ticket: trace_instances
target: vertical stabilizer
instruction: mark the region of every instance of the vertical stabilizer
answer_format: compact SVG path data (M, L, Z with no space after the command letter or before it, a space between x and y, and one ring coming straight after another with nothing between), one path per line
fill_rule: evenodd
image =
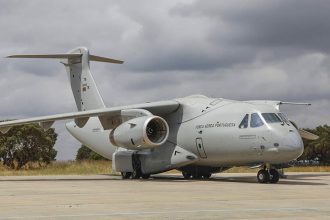
M81 111L96 109L105 107L104 103L100 94L96 86L96 84L90 71L89 58L89 52L87 48L81 47L68 52L71 54L81 54L81 57L75 57L66 59L63 63L66 68L70 82L72 90L78 110Z
M72 90L78 110L83 111L95 109L104 108L105 106L91 74L90 69L89 62L91 61L121 64L123 63L123 61L100 56L90 55L88 49L84 47L80 47L73 50L66 54L33 54L11 55L6 58L19 58L58 59L62 59L61 63L65 65L69 78Z

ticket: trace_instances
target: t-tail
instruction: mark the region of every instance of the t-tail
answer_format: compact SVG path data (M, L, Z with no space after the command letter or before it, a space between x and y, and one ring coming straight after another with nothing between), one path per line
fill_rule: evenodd
M61 59L61 62L65 67L68 74L72 90L74 96L78 111L83 111L96 109L105 108L105 106L101 96L97 88L96 84L90 71L90 67L89 62L92 61L105 62L110 63L121 64L124 62L122 61L109 58L92 55L90 55L88 49L84 47L80 47L70 51L69 53L65 54L49 54L41 55L37 54L21 55L16 55L8 56L8 58L42 58Z

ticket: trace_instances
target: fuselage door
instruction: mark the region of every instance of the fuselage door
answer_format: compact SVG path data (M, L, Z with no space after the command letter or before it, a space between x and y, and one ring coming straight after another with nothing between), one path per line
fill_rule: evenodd
M196 144L197 150L201 158L207 158L207 157L203 144L202 138L196 138Z
M262 156L264 149L265 148L263 144L262 143L263 136L257 135L256 134L256 139L254 139L252 147L252 152L258 156Z

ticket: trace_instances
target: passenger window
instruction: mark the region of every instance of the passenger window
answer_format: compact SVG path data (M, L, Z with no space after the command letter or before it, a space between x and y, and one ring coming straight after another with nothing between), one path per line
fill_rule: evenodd
M288 123L289 123L289 121L284 113L278 113L278 115L281 119L283 122Z
M249 114L246 114L243 119L241 123L239 124L239 128L247 128L248 126L248 122Z
M251 127L253 128L262 126L264 124L260 117L259 117L258 113L255 113L251 114L250 128Z
M282 122L280 118L274 113L262 113L263 118L264 118L267 123L278 123Z

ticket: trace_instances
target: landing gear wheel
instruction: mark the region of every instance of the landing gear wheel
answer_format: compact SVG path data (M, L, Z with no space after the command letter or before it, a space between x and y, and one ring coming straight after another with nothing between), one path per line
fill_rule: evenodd
M132 173L130 172L121 172L122 179L129 179L131 177Z
M263 169L259 171L257 175L257 178L259 183L265 183L269 182L270 176L267 170Z
M270 169L269 171L270 177L269 182L272 183L277 183L279 180L279 176L280 178L279 172L275 169Z
M192 175L190 173L186 172L182 172L182 174L185 180L186 179L190 179Z
M199 173L195 172L197 173L192 174L192 178L195 179L202 179L203 177L203 175Z
M144 179L149 179L150 175L151 174L141 174L141 177Z
M142 173L141 170L141 162L139 158L139 155L137 154L133 154L132 157L132 167L133 165L132 179L138 179L140 178Z
M141 176L141 172L138 170L134 169L132 173L132 179L139 179Z
M207 174L203 174L204 179L209 179L210 178L212 174L210 173L205 173Z

